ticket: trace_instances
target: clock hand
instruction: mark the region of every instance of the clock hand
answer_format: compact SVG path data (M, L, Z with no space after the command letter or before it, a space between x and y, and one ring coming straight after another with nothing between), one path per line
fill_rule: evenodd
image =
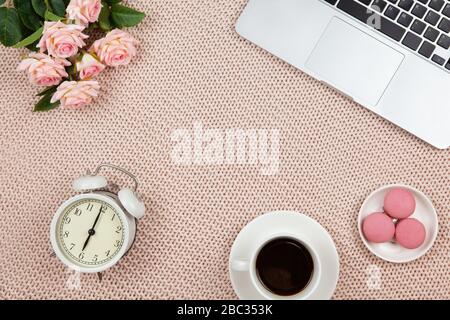
M99 212L97 216L91 229L91 230L95 230L94 229L96 225L103 210L102 211L103 207L101 207Z
M83 251L84 251L90 239L91 235L91 234L92 233L88 232L89 234L85 242L84 243L82 250ZM91 231L90 229L89 231Z
M94 229L97 223L102 212L102 207L101 207L99 212L97 216L91 229L88 230L88 236L83 246L82 250L83 252L89 242L91 236L95 234L95 229Z

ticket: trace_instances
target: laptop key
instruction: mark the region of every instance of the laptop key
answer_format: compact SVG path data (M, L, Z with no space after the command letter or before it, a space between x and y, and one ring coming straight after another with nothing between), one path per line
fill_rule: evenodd
M424 34L424 37L432 42L436 41L440 33L439 31L431 27L428 27Z
M441 22L439 23L438 28L446 33L449 33L450 31L450 20L446 19L447 18L442 18Z
M425 21L430 24L434 26L437 24L440 18L440 15L437 13L431 10L426 14Z
M360 0L358 1L366 5L370 5L370 4L372 0Z
M421 21L416 19L413 23L411 27L411 30L416 33L420 35L422 34L426 27L426 24Z
M384 14L389 18L393 20L395 20L399 14L401 10L391 5L389 5Z
M417 3L414 7L412 11L410 12L414 15L419 18L423 18L425 15L427 11L427 8L422 5Z
M408 14L403 12L404 13L401 13L397 21L397 22L406 27L410 27L409 26L413 20L413 17Z
M336 4L338 0L325 0L326 2L332 5L335 5Z
M419 46L422 41L422 39L418 36L410 32L408 32L402 42L402 44L415 51Z
M450 18L450 4L447 4L442 12L444 15Z
M445 66L446 69L450 70L450 59Z
M434 51L436 47L436 46L426 41L425 40L418 52L423 56L427 58L430 58Z
M374 0L371 7L376 11L382 13L385 8L387 5L386 1L382 0Z
M436 54L434 54L432 58L432 61L438 64L438 65L442 65L440 66L444 65L445 61L445 59L441 57Z
M408 11L410 10L414 3L414 1L412 0L400 0L399 5L398 3L399 7L400 7L405 10Z
M449 49L450 47L450 37L444 34L442 34L437 43L437 44L445 49Z
M429 7L437 11L440 11L445 3L445 0L431 0L430 4L429 2Z
M368 9L362 5L355 1L351 0L346 0L344 1L340 1L337 6L338 8L362 22L367 24L377 19L381 20L380 21L380 28L376 30L397 41L401 40L406 31L406 30L390 20L383 16L381 16L377 13Z

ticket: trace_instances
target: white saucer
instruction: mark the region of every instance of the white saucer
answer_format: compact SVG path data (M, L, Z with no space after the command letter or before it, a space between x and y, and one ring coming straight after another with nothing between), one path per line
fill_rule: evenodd
M437 236L438 230L438 220L436 211L432 203L425 194L409 186L398 184L382 187L370 194L364 202L360 210L358 218L358 228L361 239L369 250L374 254L384 260L396 263L404 263L412 261L424 255L432 246ZM408 190L412 192L416 201L416 207L415 211L411 217L419 220L424 225L426 232L426 237L424 243L419 248L413 249L407 249L393 242L379 243L368 242L362 233L362 223L365 217L374 212L383 212L383 202L386 194L391 188L400 187Z
M262 239L269 237L273 234L288 233L293 235L306 236L310 239L311 245L315 247L322 267L321 277L316 288L308 298L316 300L326 300L331 298L335 290L339 275L339 257L334 243L328 232L316 221L300 213L288 211L278 211L265 214L253 220L243 228L235 240L230 253L230 262L236 259L248 259L251 254L256 248ZM250 272L239 272L233 271L230 267L230 276L233 288L239 298L247 300L258 300L266 298L257 289L252 282Z

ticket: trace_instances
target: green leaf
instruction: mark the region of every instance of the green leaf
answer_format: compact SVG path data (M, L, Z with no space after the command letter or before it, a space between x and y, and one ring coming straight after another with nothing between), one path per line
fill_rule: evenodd
M111 7L111 16L112 20L116 27L120 28L125 27L132 27L140 23L145 16L145 14L128 7L118 4L113 4Z
M38 52L39 50L39 48L37 46L39 42L39 41L40 40L36 41L31 44L26 46L27 49L31 51Z
M88 29L84 29L90 31L100 28L99 27L99 26L98 22L93 22L95 23L90 23L87 28Z
M57 85L49 87L46 88L42 91L35 96L42 96L50 94L52 95L54 95L52 94L56 92L58 86Z
M66 67L66 72L68 73L69 77L69 81L75 80L73 79L77 76L77 72L76 63L75 61L71 66ZM78 59L81 59L82 56L80 55Z
M50 11L48 9L45 13L45 19L51 21L60 21L62 20L66 18L61 17L57 15L56 15Z
M34 112L42 112L49 111L56 108L60 105L60 101L54 102L56 103L51 103L50 101L53 94L54 93L46 93L48 94L44 94L43 96L37 104L35 105Z
M16 44L12 47L16 48L20 48L28 46L40 39L43 32L43 27L40 27L39 29L29 36Z
M35 12L32 6L31 0L14 0L14 5L18 12L19 16L26 27L27 28L33 31L38 29L40 28L42 24L41 19Z
M7 46L11 46L15 44L21 40L22 36L22 32L21 28L22 28L20 19L16 9L12 8L0 7L0 41L3 45Z
M52 9L52 12L59 16L65 16L66 10L66 5L63 0L49 0L49 3Z
M44 17L45 17L45 13L47 9L46 5L44 0L31 0L32 6L34 10L39 16Z
M103 1L102 4L103 5L99 16L98 22L99 26L102 30L106 32L111 30L112 28L112 26L110 20L110 16L111 12L109 7L108 4Z
M111 5L116 4L122 2L122 0L105 0L107 4Z

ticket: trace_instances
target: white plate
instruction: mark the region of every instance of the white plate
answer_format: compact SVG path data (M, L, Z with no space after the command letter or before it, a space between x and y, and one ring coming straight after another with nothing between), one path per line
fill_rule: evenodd
M289 233L293 235L306 235L311 241L310 245L314 247L317 252L322 268L321 276L319 280L316 288L309 297L316 300L325 300L331 298L335 290L339 275L339 257L334 243L328 232L316 221L300 213L288 211L277 211L268 213L258 217L245 226L238 235L233 244L230 255L230 262L236 259L248 259L252 253L261 241L274 234ZM259 300L265 298L254 285L249 272L239 272L233 271L230 267L230 276L233 288L239 298L247 300Z
M409 186L399 184L395 184L382 187L370 194L364 202L360 210L358 218L358 228L361 239L369 250L374 254L384 260L396 263L404 263L412 261L424 255L432 246L437 236L438 230L438 220L436 211L432 203L425 194L416 189ZM365 238L362 232L362 223L365 217L375 212L383 212L383 204L386 193L391 189L397 187L403 188L412 192L416 201L416 208L411 218L415 218L424 224L426 232L426 237L424 243L419 248L413 249L407 249L393 242L379 243L368 242Z

